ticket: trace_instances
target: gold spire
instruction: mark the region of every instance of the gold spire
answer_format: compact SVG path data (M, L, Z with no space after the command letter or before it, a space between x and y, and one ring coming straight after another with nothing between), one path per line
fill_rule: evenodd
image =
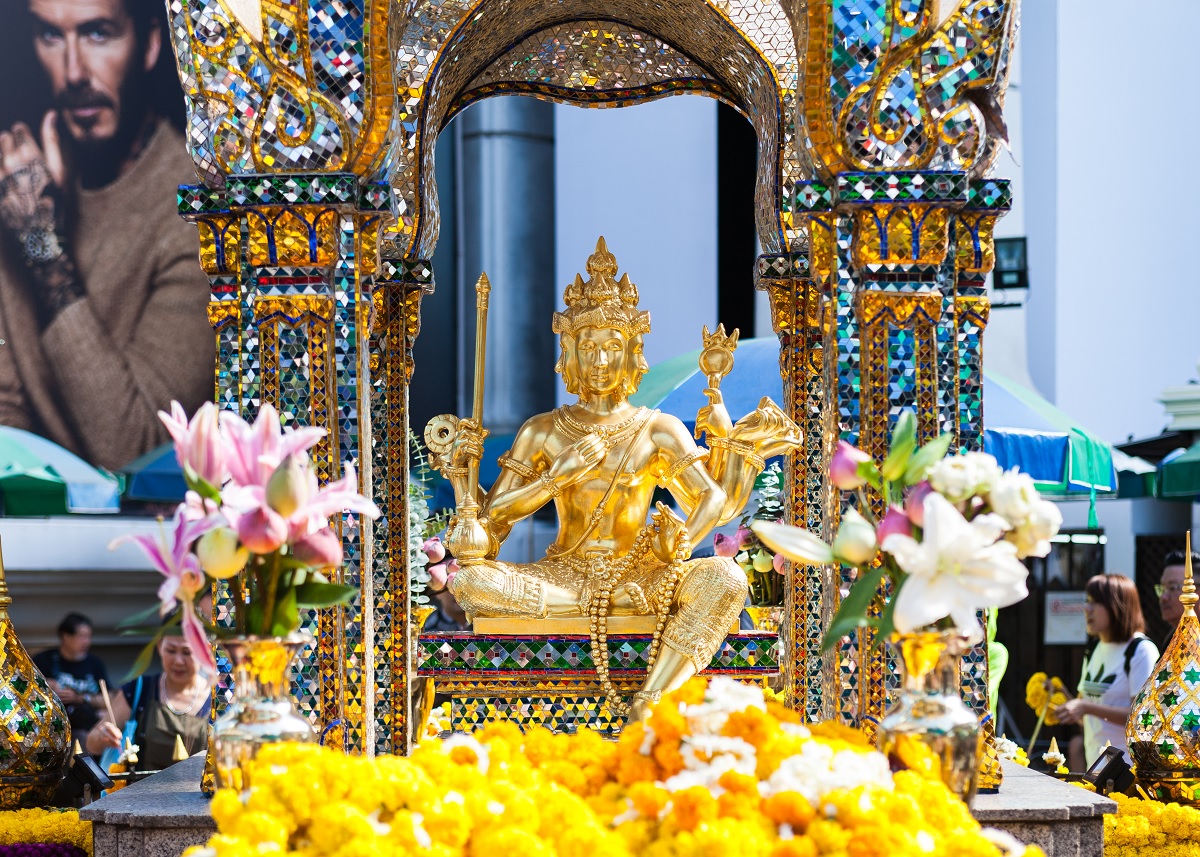
M1199 600L1194 580L1191 556L1191 532L1186 537L1185 580L1180 598L1184 611L1176 630L1146 683L1134 697L1126 729L1127 737L1139 784L1158 799L1200 805L1200 624L1194 608Z
M0 809L6 810L47 805L61 780L71 753L70 729L66 711L19 641L8 614L11 602L5 578L2 551L0 546L0 699L7 700L10 712L0 724L0 744L12 751L0 763Z

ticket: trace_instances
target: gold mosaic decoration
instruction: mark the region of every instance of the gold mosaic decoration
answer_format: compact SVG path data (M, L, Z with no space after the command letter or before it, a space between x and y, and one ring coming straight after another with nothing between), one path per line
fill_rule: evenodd
M1183 617L1149 679L1134 699L1126 729L1128 742L1139 784L1157 798L1200 806L1200 625L1194 608L1200 599L1196 591L1191 560L1191 532L1187 536L1185 580L1180 600L1184 607Z
M296 687L303 711L348 748L397 753L407 748L410 632L406 564L407 396L421 297L433 287L428 265L439 230L433 157L438 136L462 107L488 95L522 93L592 107L632 104L675 93L698 92L732 104L754 125L759 144L754 200L761 259L756 283L770 292L788 413L805 431L805 448L789 461L791 520L827 534L837 521L837 497L822 476L838 436L874 448L902 408L917 408L923 434L956 429L964 449L982 444L981 339L987 319L984 273L993 265L992 228L1008 204L1004 182L966 184L990 168L1001 131L1000 113L1015 27L1014 0L962 0L934 21L929 0L683 0L677 3L508 0L381 0L242 3L260 13L239 23L223 0L167 0L172 34L188 109L188 144L204 187L181 189L180 211L200 229L201 262L213 286L209 313L219 356L213 384L218 404L250 416L265 401L331 430L321 478L337 478L340 461L353 460L387 516L365 531L343 528L347 581L362 585L362 603L310 617L318 649L303 661ZM789 699L811 716L855 718L882 711L893 672L884 658L859 662L860 639L834 658L820 654L819 639L836 603L839 576L827 569L793 576L781 635ZM986 682L986 663L976 652L964 659L963 692L978 708Z
M8 614L11 601L5 579L2 555L0 555L0 810L47 806L63 777L70 757L71 743L70 726L65 709L21 644Z

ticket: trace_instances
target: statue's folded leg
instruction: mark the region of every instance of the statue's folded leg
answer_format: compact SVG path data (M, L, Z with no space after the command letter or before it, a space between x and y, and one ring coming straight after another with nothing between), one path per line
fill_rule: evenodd
M712 658L728 634L744 604L748 585L744 572L731 558L713 557L688 561L673 603L674 612L665 624L661 649L641 691L635 695L630 711L630 720L640 720L645 716L648 705L664 693L674 690L710 664Z
M581 616L580 593L537 574L541 570L536 566L523 566L505 563L480 563L464 567L459 571L450 585L451 592L468 616L532 618L546 618L550 616Z

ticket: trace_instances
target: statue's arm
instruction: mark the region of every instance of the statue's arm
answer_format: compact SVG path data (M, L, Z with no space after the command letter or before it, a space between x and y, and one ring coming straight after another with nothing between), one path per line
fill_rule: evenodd
M655 426L654 440L662 458L663 483L687 514L685 525L692 546L696 545L718 524L727 500L726 493L705 467L706 450L698 447L682 423L673 417L660 416Z
M552 498L553 494L541 476L545 469L542 453L546 437L542 417L534 417L525 423L516 435L511 450L500 459L500 475L482 502L482 516L488 520L488 529L498 541L503 541L514 524L533 514Z

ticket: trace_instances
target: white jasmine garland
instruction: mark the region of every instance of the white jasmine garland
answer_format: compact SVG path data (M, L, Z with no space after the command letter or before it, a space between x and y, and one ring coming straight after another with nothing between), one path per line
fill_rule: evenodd
M1004 736L1001 736L995 740L995 746L998 756L1003 759L1014 760L1018 757L1018 752L1021 748L1016 743Z
M766 798L777 793L791 791L801 794L811 805L816 806L833 790L852 789L865 785L876 785L888 791L895 790L889 763L885 756L875 751L840 750L836 752L827 745L814 740L803 744L799 753L785 759L769 779L759 783L760 794Z
M952 503L957 504L964 502L972 497L987 494L1003 478L1003 472L993 456L980 452L971 452L948 457L936 463L929 471L928 480L935 491L941 494Z

